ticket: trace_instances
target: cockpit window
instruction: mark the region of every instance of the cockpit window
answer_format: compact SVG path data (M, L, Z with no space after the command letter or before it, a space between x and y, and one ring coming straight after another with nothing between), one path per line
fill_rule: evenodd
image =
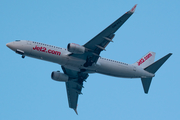
M21 40L16 40L14 41L19 42Z

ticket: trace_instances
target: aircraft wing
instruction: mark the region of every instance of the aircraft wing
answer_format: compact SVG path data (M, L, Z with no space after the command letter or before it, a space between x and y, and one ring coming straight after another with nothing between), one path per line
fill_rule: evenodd
M111 42L112 42L112 40L115 35L114 33L122 26L125 22L134 12L137 5L135 5L132 9L127 12L119 18L105 29L93 38L85 44L83 46L88 49L88 50L89 51L84 54L73 54L70 56L81 58L86 60L87 58L91 58L91 61L96 62L98 60L100 52L104 50L105 50L106 46ZM91 66L92 64L88 65L85 66Z
M83 73L71 70L66 68L62 66L62 70L65 72L63 73L69 76L69 81L65 83L66 85L67 94L69 106L70 108L75 109L73 110L77 113L75 114L79 114L77 112L77 108L78 98L79 94L82 94L81 91L83 87L83 81L85 81L89 75L87 73Z
M105 29L89 41L83 46L91 50L92 50L97 54L98 54L103 50L105 50L105 48L109 43L110 42L111 42L114 36L114 34L124 23L134 12L137 5L135 5L131 10L127 12L119 18Z

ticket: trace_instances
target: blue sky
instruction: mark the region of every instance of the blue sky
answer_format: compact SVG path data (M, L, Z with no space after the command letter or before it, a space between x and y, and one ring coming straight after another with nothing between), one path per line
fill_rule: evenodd
M52 0L54 1L41 0L37 1L33 0L29 1L17 0L1 0L0 3L0 37L1 43L0 45L1 51L0 102L0 120L33 120L66 119L90 120L109 119L115 119L138 120L142 119L151 120L169 119L180 120L180 95L179 65L180 38L179 7L180 3L179 0L168 1L130 0L123 1L117 0L107 2L102 0L97 1L93 0L87 1L76 0L78 1ZM132 8L136 4L138 4L135 12L121 28L116 33L113 43L109 44L105 51L101 53L101 56L131 64L135 62L150 50L156 52L156 60L171 52L173 54L169 60L160 68L152 82L150 90L148 95L144 94L140 79L130 79L118 78L97 74L91 74L86 83L84 83L83 95L80 95L78 105L78 117L68 106L67 96L64 83L53 81L50 77L52 71L58 70L62 71L60 65L27 57L23 60L20 55L16 54L6 47L6 43L19 39L36 41L66 48L67 44L72 42L82 45L92 38L100 32L119 17Z

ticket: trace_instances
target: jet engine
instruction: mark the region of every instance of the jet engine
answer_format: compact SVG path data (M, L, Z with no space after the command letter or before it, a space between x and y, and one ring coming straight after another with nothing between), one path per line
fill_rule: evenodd
M76 54L81 54L85 53L85 47L82 46L74 43L69 43L67 47L68 51L73 53Z
M69 78L67 75L58 71L53 71L51 75L51 78L56 81L67 82Z

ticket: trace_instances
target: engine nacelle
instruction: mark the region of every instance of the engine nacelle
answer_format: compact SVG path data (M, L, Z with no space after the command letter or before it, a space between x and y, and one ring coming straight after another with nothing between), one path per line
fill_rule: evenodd
M74 43L69 43L67 47L68 51L73 53L76 54L81 54L85 53L85 47L82 46Z
M51 78L56 81L68 82L69 77L67 75L57 71L53 71L51 75Z

